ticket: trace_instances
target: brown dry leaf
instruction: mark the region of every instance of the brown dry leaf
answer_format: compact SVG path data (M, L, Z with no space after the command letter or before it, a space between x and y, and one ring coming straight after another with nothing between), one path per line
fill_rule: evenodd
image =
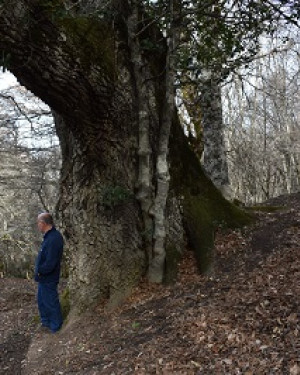
M299 366L296 364L290 368L290 375L299 375L300 373L300 366Z
M39 375L41 369L46 373L69 373L106 375L117 374L148 375L155 374L177 375L214 374L239 374L250 375L275 373L280 374L300 375L299 370L299 298L300 292L299 277L300 261L299 256L300 230L291 230L296 216L300 218L300 194L292 198L279 198L293 203L294 212L287 210L270 214L260 213L258 223L241 231L219 230L216 235L216 262L213 273L209 275L199 275L193 253L188 250L180 265L178 282L172 286L152 285L143 280L124 304L113 312L105 312L102 305L68 324L57 337L52 339L40 336L38 341L30 324L27 332L28 323L36 313L35 287L33 283L24 284L23 280L0 280L0 369L6 369L5 375L14 375L18 373ZM24 358L31 340L35 355L36 362ZM31 292L30 298L25 299L26 289L29 285Z

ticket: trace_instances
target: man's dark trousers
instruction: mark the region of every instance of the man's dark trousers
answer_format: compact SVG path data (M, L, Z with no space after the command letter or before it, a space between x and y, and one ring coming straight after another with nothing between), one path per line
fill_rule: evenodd
M59 299L57 289L58 282L50 282L48 283L38 283L38 306L42 325L50 328L53 333L57 331L61 328L63 321Z

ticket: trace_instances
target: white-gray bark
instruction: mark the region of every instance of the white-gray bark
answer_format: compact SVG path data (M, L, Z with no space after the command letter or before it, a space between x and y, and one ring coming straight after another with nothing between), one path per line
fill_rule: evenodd
M231 191L228 173L228 168L225 141L224 124L223 119L222 108L221 87L211 71L207 71L206 77L203 77L202 82L200 86L201 96L200 102L202 119L204 148L203 159L203 165L206 172L209 177L215 185L227 199L231 199Z
M168 159L170 131L172 122L175 105L174 96L175 68L175 51L178 35L178 28L174 21L176 11L174 2L171 0L169 4L170 16L170 22L169 33L167 41L168 45L166 58L165 87L165 100L163 108L159 138L158 152L156 164L156 191L153 214L154 216L154 234L153 257L149 267L148 277L151 282L162 282L164 273L165 261L166 253L165 249L166 229L166 220L165 213L166 205L169 189L169 183L170 179Z
M149 128L149 110L148 105L151 94L147 89L146 78L148 76L147 71L146 64L143 60L142 51L138 34L139 28L139 1L132 0L131 3L131 14L129 15L127 23L128 27L128 44L130 49L131 61L133 65L136 97L136 107L138 128L139 132L138 143L138 155L139 159L138 176L136 197L140 204L143 213L145 245L149 264L152 259L152 245L153 221L149 214L150 207L153 203L152 196L152 169L150 165L151 150Z

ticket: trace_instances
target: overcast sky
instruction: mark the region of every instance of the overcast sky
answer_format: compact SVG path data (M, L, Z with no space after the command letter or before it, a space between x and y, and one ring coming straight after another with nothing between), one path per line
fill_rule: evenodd
M22 109L31 119L30 123L28 120L22 113L19 113L19 119L15 123L18 127L21 136L19 142L23 145L34 148L35 147L49 147L58 144L58 140L53 129L53 119L51 115L44 115L36 117L34 116L35 112L40 113L50 110L44 103L33 96L20 86L15 76L7 71L4 74L0 69L0 92L4 90L10 89L9 94L13 96ZM7 101L5 107L9 117L10 111L16 111L14 103L10 101ZM15 88L19 87L19 89Z

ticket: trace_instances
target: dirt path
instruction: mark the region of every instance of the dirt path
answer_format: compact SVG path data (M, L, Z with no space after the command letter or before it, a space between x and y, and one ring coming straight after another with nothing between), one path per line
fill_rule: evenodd
M32 337L32 333L36 327L36 323L34 319L34 314L37 314L34 301L35 297L35 291L33 282L27 280L17 279L0 279L0 374L14 375L21 374L21 362L25 359Z
M34 286L31 282L16 280L0 280L0 298L1 310L0 345L1 351L0 370L1 374L101 374L197 374L296 375L300 374L300 343L299 304L300 288L299 284L300 268L300 194L271 200L270 205L287 206L282 210L271 213L257 213L260 219L253 227L238 231L220 231L216 238L217 260L213 276L201 276L197 274L192 256L188 253L181 265L179 281L173 287L150 286L145 283L137 288L126 304L113 313L105 313L101 306L96 310L68 323L58 335L46 335L34 333L35 325L33 317L37 314L34 299ZM28 349L26 360L21 363Z

